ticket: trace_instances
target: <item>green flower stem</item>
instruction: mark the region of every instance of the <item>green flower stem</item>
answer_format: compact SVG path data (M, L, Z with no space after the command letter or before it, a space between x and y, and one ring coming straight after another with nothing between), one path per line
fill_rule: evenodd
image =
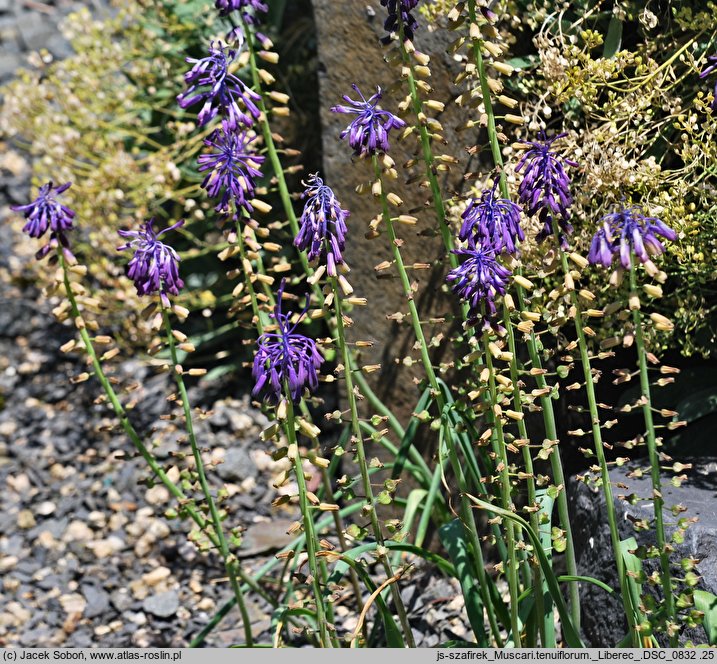
M391 217L388 201L383 188L383 183L378 159L374 154L372 158L375 177L381 188L382 215L389 239L393 256L408 305L414 333L419 346L422 361L433 396L438 406L439 412L442 413L446 404L441 392L429 354L419 315L414 300L409 278L402 257ZM455 446L452 441L447 446L450 462L457 479L461 495L460 510L461 519L468 533L475 560L474 565L479 581L479 590L488 615L491 631L498 647L502 647L502 639L495 615L491 608L491 602L488 592L481 546L470 502L467 496L468 485Z
M172 361L172 370L179 392L185 419L185 425L193 455L200 486L208 506L215 534L218 541L220 553L224 561L228 576L241 613L244 626L246 645L250 647L254 644L251 629L251 623L234 567L231 563L232 556L224 533L222 518L212 495L207 479L203 462L196 438L193 425L192 414L187 391L182 375L178 369L179 364L173 332L167 310L160 301L161 310L168 344Z
M249 273L244 269L244 265L248 260L244 243L243 229L240 221L237 221L236 226L237 240L240 256L242 263L242 272L244 276L244 282L251 300L252 310L256 320L257 332L261 335L265 326L269 323L268 315L259 306L255 289Z
M291 229L292 237L296 237L299 232L299 224L292 203L282 164L276 147L268 117L268 110L264 98L264 93L255 51L253 29L242 20L242 28L249 56L249 64L251 72L253 89L260 96L256 103L261 112L260 124L267 153L274 172L281 201ZM298 251L299 259L306 277L310 277L314 272L304 251ZM312 291L320 303L323 298L319 284L312 284Z
M521 648L521 635L519 615L519 596L518 567L515 544L515 525L510 519L505 525L507 554L508 554L506 574L509 588L511 629L515 647ZM492 438L494 451L499 462L501 489L501 505L503 509L511 512L515 511L511 496L512 491L509 473L509 464L503 428L502 414L494 412L493 423L496 435ZM490 395L490 403L494 409L499 407L499 402L495 376L495 371L492 354L488 346L489 342L489 336L487 331L482 335L484 348L484 355L488 371L488 387ZM536 589L540 592L541 586Z
M307 495L307 489L301 457L298 450L293 404L288 386L285 386L285 398L287 406L287 412L284 427L290 449L293 449L293 462L299 493L300 508L303 518L306 548L314 593L315 597L317 620L319 631L319 638L321 647L329 647L331 642L329 638L323 592L320 581L320 571L317 557L318 543L312 512L312 507Z
M661 581L663 588L667 618L674 623L676 619L669 555L667 551L663 512L664 504L661 491L660 464L652 412L652 402L641 313L638 306L632 310L633 321L635 332L635 341L638 358L642 399L642 407L646 430L646 439L651 470L652 496L654 508L656 537L661 567ZM631 265L629 273L630 281L630 289L632 293L637 293L637 281L634 257L631 253ZM670 636L670 647L678 647L678 635Z
M505 199L510 199L499 142L491 93L479 39L472 39L472 52L479 75L482 95L487 121L487 131L494 163L500 170L500 186L501 194ZM552 450L550 458L552 474L557 485L562 487L557 499L558 514L561 526L566 536L566 567L568 576L577 577L577 567L574 544L569 516L566 488L562 461L557 444ZM540 397L546 437L551 440L558 440L555 416L551 396ZM576 628L580 629L581 610L578 581L571 581L568 587L570 602L571 617ZM535 334L531 332L527 339L527 344L532 366L537 369L543 369ZM515 285L518 303L521 312L526 309L523 287ZM468 0L467 6L471 23L476 23L477 17L475 0ZM539 389L543 389L548 386L543 376L538 375L535 380ZM516 271L519 276L522 272L520 266Z
M508 307L503 303L503 324L507 331L508 347L512 357L510 363L510 376L512 384L513 408L517 413L522 413L522 402L517 361L518 356L515 336ZM524 443L521 447L524 465L527 475L526 484L529 507L534 507L537 503L537 497L533 461L529 445ZM532 566L531 575L536 592L534 594L536 605L536 615L543 616L542 574L537 564ZM517 421L518 436L524 441L529 441L526 423L523 418ZM540 532L538 512L531 510L529 514L529 522L536 533ZM550 647L545 642L544 623L541 619L541 639L544 647ZM526 578L526 586L529 579Z
M626 617L635 645L639 647L639 634L634 630L635 620L630 603L630 596L626 578L611 482L603 443L599 416L588 347L582 320L582 313L577 293L574 288L569 291L571 303L575 311L573 319L576 331L588 403L595 452L600 469L602 489L606 502L606 508L612 546L616 564L622 599ZM552 219L553 236L558 248L563 273L568 279L570 272L567 255L560 245L560 234L557 221Z
M356 449L356 461L359 467L364 494L365 506L371 521L372 529L377 542L382 548L384 544L383 536L375 508L375 500L368 470L368 465L363 442L356 396L354 392L350 353L346 338L343 318L341 293L336 278L330 278L337 323L336 329L338 345L342 353L347 398L349 403L351 415L351 426ZM405 607L397 583L390 584L392 597L409 647L415 647L415 643ZM380 558L387 578L392 578L395 574L387 555L383 554Z
M129 420L127 414L111 384L105 374L90 337L84 325L78 324L82 318L70 282L66 261L60 249L57 250L62 271L65 290L78 331L93 366L94 372L110 402L123 429L138 452L174 498L180 503L181 507L207 536L217 548L221 550L217 534L210 531L206 520L199 514L183 491L171 480L146 447ZM236 574L251 588L273 604L273 599L233 561L228 562ZM251 642L250 622L244 622L248 613L240 608L244 605L243 598L240 603L241 595L236 597L246 632L248 630L248 642Z

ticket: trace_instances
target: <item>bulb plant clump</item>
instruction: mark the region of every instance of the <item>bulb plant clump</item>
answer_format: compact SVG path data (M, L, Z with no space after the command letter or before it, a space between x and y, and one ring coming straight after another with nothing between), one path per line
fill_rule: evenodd
M220 558L232 596L217 618L240 621L244 646L415 647L417 626L402 591L428 569L456 580L469 644L484 647L585 647L586 588L600 593L625 630L620 640L600 646L677 646L699 625L712 646L717 640L709 609L717 598L701 588L695 560L680 546L693 516L666 497L668 485L679 486L691 464L674 460L668 437L684 425L675 409L658 406L660 391L678 371L658 359L687 316L669 317L669 294L679 293L697 245L700 217L714 208L714 92L716 25L677 6L670 35L677 56L659 54L650 11L634 7L591 18L552 2L380 0L385 85L369 90L347 80L329 110L343 121L336 139L345 151L345 172L312 173L297 187L288 158L296 153L277 129L291 112L291 97L276 88L278 55L264 27L273 3L254 0L205 0L201 50L185 57L183 78L169 76L172 128L183 148L150 147L138 124L131 133L147 153L125 155L135 167L151 173L153 159L177 159L186 188L157 190L113 221L113 252L103 270L135 288L132 304L145 325L152 353L162 350L192 454L187 481L177 485L127 415L125 396L96 346L100 321L83 282L92 273L87 206L69 192L84 187L80 170L69 187L66 155L49 153L42 167L49 171L32 202L15 208L27 235L43 243L36 256L51 264L49 291L65 298L55 314L75 326L79 340L65 349L83 353L127 437L176 502L176 513L194 523L195 540ZM257 573L242 566L240 534L197 438L187 384L207 374L190 360L196 349L185 332L192 302L228 300L232 326L242 326L245 344L225 349L250 370L253 397L271 421L261 436L272 458L288 460L275 503L295 510L294 541ZM391 277L400 292L401 312L373 312L404 323L410 331L410 352L396 362L416 368L409 421L379 396L371 377L384 367L364 363L362 349L377 342L359 338L353 319L371 304L371 293L359 293L349 265L357 236L385 240L377 271ZM579 566L576 506L568 493L583 483L600 497L609 569L588 574ZM223 295L191 293L202 280L190 259L199 251L211 254L230 286ZM361 220L335 192L350 173L374 206L374 218ZM432 265L408 260L418 218L429 226L439 246ZM271 605L276 619L270 642L257 644L249 612L252 595ZM430 81L433 59L455 62L452 99L438 99ZM429 24L451 33L446 54L421 51ZM604 403L607 366L618 385L636 378L634 390L618 403ZM612 428L631 412L641 415L637 433L628 441L617 441ZM650 495L622 495L625 465L631 478L649 477ZM448 109L460 119L461 155L448 153ZM447 314L439 319L421 308L427 288L442 296ZM632 20L642 40L633 53L614 42ZM536 52L510 58L519 31L530 31ZM626 503L642 509L627 537L620 511ZM441 269L439 284L417 279L420 269ZM329 413L324 396L338 386L341 406ZM436 362L433 349L450 346L451 360ZM464 165L462 190L446 184Z

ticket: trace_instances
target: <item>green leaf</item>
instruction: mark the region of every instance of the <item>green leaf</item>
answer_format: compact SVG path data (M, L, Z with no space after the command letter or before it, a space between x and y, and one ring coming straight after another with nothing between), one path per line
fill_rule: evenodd
M439 528L439 536L455 568L461 587L468 617L479 647L489 647L490 643L485 628L483 606L475 574L470 563L469 549L465 539L465 527L457 518Z
M506 519L511 520L516 523L526 532L533 546L550 593L558 611L561 620L563 635L566 645L573 648L583 648L584 645L572 621L560 589L558 580L553 572L551 564L543 549L539 536L534 532L529 523L519 516L509 511L468 495L469 499L481 508L492 512Z
M694 590L694 599L695 607L700 611L704 613L703 623L703 627L706 633L708 642L711 646L717 645L717 596L706 591L700 590Z
M623 23L614 13L610 20L607 34L605 38L603 50L603 58L612 58L620 50L623 30Z

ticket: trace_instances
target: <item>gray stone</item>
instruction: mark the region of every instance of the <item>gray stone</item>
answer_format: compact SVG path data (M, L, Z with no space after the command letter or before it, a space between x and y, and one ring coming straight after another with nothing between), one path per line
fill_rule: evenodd
M2 13L9 12L11 9L11 4L13 0L0 0L0 12Z
M142 606L144 611L158 617L167 618L175 614L179 607L179 597L177 591L167 591L150 596L145 599Z
M6 81L14 75L17 69L21 66L22 62L21 58L17 55L12 53L0 53L0 81Z
M133 607L136 603L134 599L125 588L115 590L111 593L110 597L112 605L120 612L123 612Z
M675 576L683 576L677 566L680 560L687 557L700 559L695 571L702 577L698 588L717 594L717 513L713 496L717 490L717 462L705 458L694 461L694 469L686 471L689 479L678 488L671 485L668 477L663 476L662 491L665 503L664 516L668 541L674 531L677 518L699 518L697 522L689 526L683 543L676 546L671 558ZM572 526L579 574L594 577L615 589L619 587L607 519L605 500L601 492L573 479L569 484ZM646 520L651 523L654 518L652 502L645 499L632 506L625 498L632 496L647 499L652 493L648 464L645 459L639 462L612 469L611 474L620 538L634 537L640 546L650 546L656 544L653 529L636 531L631 524L637 520ZM582 613L582 631L587 644L593 647L612 647L626 635L627 629L619 596L611 596L593 584L583 583L580 590L581 606L591 608ZM700 628L682 635L682 641L689 638L697 642L705 642L704 631ZM642 567L648 575L660 568L657 560L645 560ZM677 517L673 516L669 508L678 504L687 509ZM637 469L644 469L643 477L629 477Z
M233 447L227 450L224 460L217 468L217 472L222 479L226 481L241 481L256 474L257 470L253 461L246 450L240 447Z
M243 533L242 540L242 544L237 553L238 557L243 558L255 556L264 553L280 549L287 545L293 540L293 536L287 534L287 530L293 525L294 521L283 519L274 519L270 522L264 522L253 524Z
M85 618L93 618L102 614L110 608L110 596L101 588L95 585L88 584L82 587L82 594L87 602L84 613Z
M46 47L49 38L57 32L57 27L48 22L39 14L35 12L26 12L20 14L17 19L17 25L22 46L27 50L35 51Z

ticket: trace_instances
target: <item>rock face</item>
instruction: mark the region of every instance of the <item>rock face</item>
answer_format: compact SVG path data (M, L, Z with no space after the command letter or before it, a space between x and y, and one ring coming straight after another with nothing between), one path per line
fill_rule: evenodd
M380 395L405 417L416 403L418 395L411 373L400 361L408 356L421 362L413 347L415 340L408 316L401 325L385 317L398 312L408 315L408 306L395 270L382 271L380 281L373 267L393 256L385 232L374 241L364 238L369 222L380 212L380 203L369 195L359 196L354 189L359 183L368 181L371 175L368 163L352 163L350 146L338 136L351 117L330 112L330 106L340 102L343 94L357 98L350 86L355 83L367 97L380 85L384 90L396 81L397 71L383 61L385 50L380 43L386 10L378 0L359 2L352 0L313 0L318 42L324 175L346 208L351 212L345 257L352 270L349 277L357 295L369 298L368 307L358 307L350 313L356 324L349 330L351 340L371 340L375 345L364 353L362 364L382 364L382 370L368 376ZM412 137L400 143L391 137L391 155L398 164L399 180L390 186L404 201L402 212L417 210L418 224L414 226L397 225L397 234L405 243L401 249L405 263L424 262L434 266L431 270L410 271L409 276L418 283L415 298L422 320L452 314L453 299L442 290L447 267L434 211L426 206L427 191L416 184L405 186L406 173L400 165L413 155L418 142ZM437 154L445 152L460 157L466 154L463 139L470 140L469 136L459 136L453 129L458 123L451 86L456 64L445 52L446 45L454 38L444 30L429 30L424 18L420 16L421 26L414 37L416 48L431 55L433 98L446 102L446 110L440 117L449 146L433 146ZM464 169L459 165L442 181L444 197L460 188ZM381 105L394 113L407 92L405 86L393 94L385 93ZM423 329L427 338L446 330L445 326L426 324ZM434 364L446 353L447 343L432 349ZM425 175L421 161L414 172Z
M717 486L717 460L702 458L693 462L693 469L686 472L689 479L676 489L663 478L662 492L666 507L664 514L668 541L675 529L674 525L678 517L699 519L688 528L683 544L675 545L675 551L672 555L673 575L681 577L685 575L675 566L685 557L700 559L695 571L701 578L699 588L717 594L717 508L714 497ZM573 479L569 487L578 569L579 574L594 577L617 589L619 585L612 550L603 494ZM639 545L655 545L653 531L636 531L631 524L636 520L652 520L654 512L651 501L642 500L633 506L623 499L634 494L643 499L651 495L651 483L646 459L611 471L620 535L621 539L635 537ZM586 643L593 647L612 647L626 635L627 628L620 599L609 595L595 585L585 583L581 585L581 605L590 609L583 611L582 628ZM704 631L700 628L683 634L683 641L689 639L705 643ZM656 560L643 561L643 567L647 575L660 568ZM678 504L687 508L677 517L673 516L669 508ZM642 477L629 477L637 467L647 470Z

